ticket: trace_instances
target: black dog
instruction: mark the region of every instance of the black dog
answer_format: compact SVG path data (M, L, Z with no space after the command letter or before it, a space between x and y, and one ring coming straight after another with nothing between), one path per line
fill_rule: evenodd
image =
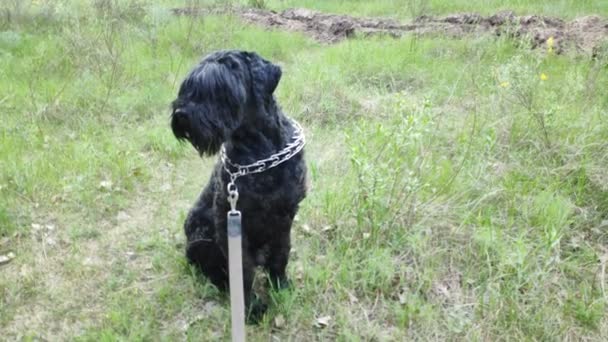
M210 180L186 219L185 228L187 239L186 255L189 261L199 267L215 286L222 290L228 289L227 240L227 213L230 208L227 198L227 186L231 180L230 173L239 174L236 185L240 194L237 207L242 213L243 246L242 244L245 300L250 314L258 316L264 312L263 305L252 305L252 285L256 266L264 266L273 285L280 289L289 286L286 270L290 251L290 230L300 202L306 195L305 181L306 167L301 149L287 151L291 158L286 161L283 152L300 141L293 142L300 132L299 126L285 116L275 102L273 93L282 75L281 69L255 53L240 51L218 51L207 56L191 71L181 85L177 98L172 105L171 127L175 136L181 140L188 140L198 151L200 155L213 155L219 152L222 145L226 163L218 160ZM265 167L274 166L262 172L258 164L253 168L238 167L253 164L274 155Z

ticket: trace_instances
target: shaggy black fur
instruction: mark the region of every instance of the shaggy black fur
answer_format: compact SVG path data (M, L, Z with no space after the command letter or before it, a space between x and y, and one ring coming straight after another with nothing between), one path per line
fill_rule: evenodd
M226 147L227 156L234 162L243 165L266 158L284 148L293 135L294 127L277 106L273 94L282 75L281 69L255 53L240 51L218 51L207 56L191 71L181 85L177 98L173 103L171 126L175 136L181 140L188 140L201 154L211 156L218 152L223 143ZM261 306L252 305L252 285L256 266L264 267L274 285L281 289L289 285L286 272L290 249L290 229L299 204L306 194L305 183L306 169L302 151L290 160L264 172L240 177L236 182L240 196L237 207L242 213L244 287L247 307L252 315L259 315L264 311ZM214 285L223 290L228 289L226 216L229 209L226 186L229 182L229 176L218 159L210 180L186 219L185 228L187 239L186 255L189 261L198 266Z

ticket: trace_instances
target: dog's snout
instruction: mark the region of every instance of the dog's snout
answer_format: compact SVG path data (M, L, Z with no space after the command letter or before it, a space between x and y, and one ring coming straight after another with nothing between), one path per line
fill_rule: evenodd
M172 116L171 125L175 135L179 138L188 138L190 134L189 133L190 121L188 112L187 112L182 109L178 108L173 112Z
M174 117L178 117L187 115L187 113L184 109L180 108L178 108L174 110L173 115Z
M172 119L176 124L183 127L186 126L189 120L189 117L188 112L182 109L177 109L173 112Z

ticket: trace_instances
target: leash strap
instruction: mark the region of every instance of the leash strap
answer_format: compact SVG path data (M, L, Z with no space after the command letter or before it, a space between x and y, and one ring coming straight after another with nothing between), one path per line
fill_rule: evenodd
M240 211L232 210L227 213L227 228L228 238L229 260L229 280L230 292L232 328L232 342L245 342L245 307L243 281L242 258L242 248L241 215Z
M220 156L224 169L230 175L230 181L227 187L228 194L227 199L231 208L227 214L227 231L228 239L230 300L231 300L232 342L245 342L245 310L243 280L242 257L242 236L241 213L236 207L239 196L238 190L235 182L237 178L250 174L262 172L274 167L290 159L301 151L305 144L305 140L302 128L296 121L291 120L295 128L294 134L290 143L282 150L272 155L268 158L261 160L249 165L240 165L232 162L227 156L224 144L220 152ZM229 167L235 167L236 171L232 172Z

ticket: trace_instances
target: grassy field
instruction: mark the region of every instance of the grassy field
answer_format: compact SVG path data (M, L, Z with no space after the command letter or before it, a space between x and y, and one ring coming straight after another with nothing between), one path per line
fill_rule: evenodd
M229 302L187 266L183 253L182 221L208 177L214 159L200 160L192 147L177 143L169 130L169 105L183 76L201 56L216 49L233 48L254 50L284 67L277 97L285 112L305 125L311 190L293 227L293 254L288 268L296 286L292 292L270 293L271 309L261 325L247 327L252 341L285 340L608 340L606 265L608 261L608 56L555 55L549 48L534 50L506 38L473 37L457 41L443 38L357 38L334 45L320 45L305 36L250 27L231 17L177 18L167 10L179 1L13 1L0 3L0 255L14 255L14 259L0 268L0 340L225 340L229 338ZM430 14L477 10L485 14L506 8L569 18L590 13L608 15L608 4L600 1L414 1L271 1L264 6L279 9L295 5L358 15L395 15L409 18L417 7Z

